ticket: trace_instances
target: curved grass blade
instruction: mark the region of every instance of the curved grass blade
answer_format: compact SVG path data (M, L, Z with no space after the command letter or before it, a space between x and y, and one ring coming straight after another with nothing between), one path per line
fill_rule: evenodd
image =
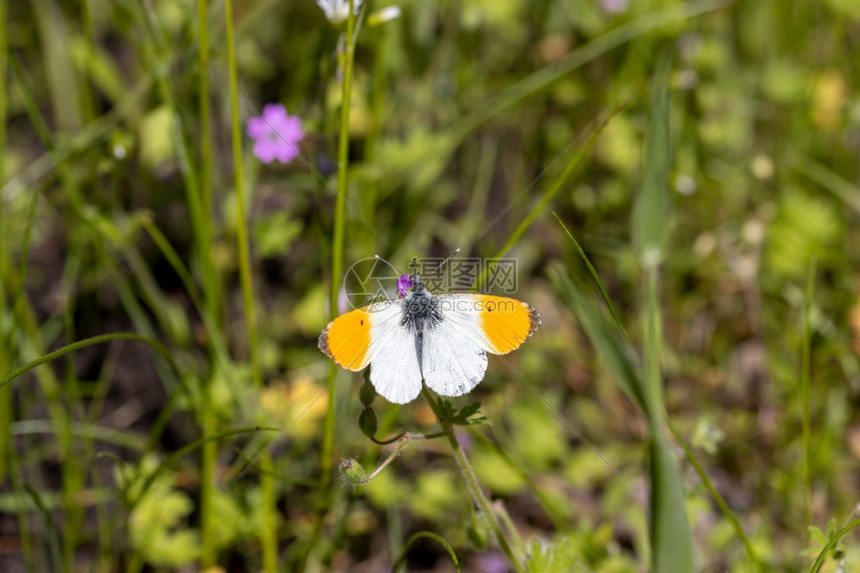
M391 569L395 570L405 560L409 547L417 540L421 538L426 538L437 542L443 546L452 559L458 573L460 572L459 562L453 549L449 543L442 537L434 533L427 531L419 531L409 537L404 545L403 551L393 565Z
M179 380L183 379L181 370L166 347L157 341L135 333L125 332L120 332L95 336L67 345L19 367L6 375L0 378L0 389L19 376L39 366L71 352L89 346L115 340L129 340L143 343L155 350L167 361Z
M620 387L640 409L646 417L650 420L649 407L644 388L641 365L635 352L624 336L619 336L619 332L625 332L619 322L617 329L610 327L606 319L584 293L583 288L574 281L566 270L560 264L550 268L550 275L557 289L561 292L586 335Z

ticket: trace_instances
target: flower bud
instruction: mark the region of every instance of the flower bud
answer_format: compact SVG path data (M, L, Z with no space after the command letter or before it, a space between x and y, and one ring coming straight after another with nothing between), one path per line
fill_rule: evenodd
M348 483L354 486L362 485L361 484L366 475L364 470L357 460L353 459L346 459L341 461L339 468L344 479Z
M377 420L374 411L368 407L361 411L359 418L359 426L363 434L371 438L372 438L376 435L377 427Z

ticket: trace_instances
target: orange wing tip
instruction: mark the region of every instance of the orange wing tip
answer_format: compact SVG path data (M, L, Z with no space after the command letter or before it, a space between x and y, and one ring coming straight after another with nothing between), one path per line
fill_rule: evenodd
M536 310L525 302L499 297L487 297L487 304L481 315L482 326L487 339L495 354L506 354L518 348L537 330L541 323L540 317Z
M366 365L366 359L370 341L370 318L365 311L359 309L342 315L328 324L319 337L318 346L321 351L333 359L336 363L345 368L354 371L362 370Z

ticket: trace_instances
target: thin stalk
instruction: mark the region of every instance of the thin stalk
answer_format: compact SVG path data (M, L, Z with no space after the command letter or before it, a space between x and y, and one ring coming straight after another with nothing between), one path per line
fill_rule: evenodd
M232 0L225 0L226 36L230 85L235 89L230 89L232 124L233 157L234 167L237 214L237 248L239 256L239 269L242 291L246 330L252 375L256 388L262 388L262 376L258 353L256 316L254 303L250 262L250 251L247 227L243 181L242 133L240 123L238 94L235 88L238 84L233 23ZM263 510L262 523L263 570L267 573L275 573L277 569L278 555L275 505L276 503L270 453L266 450L260 459L260 482Z
M852 516L853 519L850 521L838 531L836 532L819 554L810 571L810 573L818 573L826 560L831 556L833 551L843 536L855 528L860 527L860 518L856 518L856 511Z
M89 464L89 460L81 449L82 445L86 446L89 440L73 440L73 417L83 417L83 412L80 403L76 402L80 397L79 382L76 373L74 354L70 354L66 359L66 370L65 391L68 415L65 417L62 434L58 436L62 451L73 457L77 462L68 464L68 471L64 473L62 488L64 497L71 501L84 488L86 476L84 470ZM81 262L80 257L81 250L73 246L67 259L62 279L62 283L66 291L63 296L66 302L64 312L64 328L66 340L73 341L75 337L73 321L74 317L75 289L80 271ZM64 508L64 533L62 543L64 565L70 570L74 568L75 553L84 516L83 506L72 502Z
M739 521L715 487L708 476L703 467L694 454L692 450L669 419L667 418L666 422L671 432L678 442L684 451L687 459L693 466L702 481L703 484L717 504L723 514L730 523L736 534L743 544L748 555L755 565L757 570L764 571L765 569L764 565L759 558L744 531Z
M5 483L7 475L23 475L18 458L18 453L14 447L9 429L14 418L12 408L12 388L4 385L0 390L0 483ZM6 178L5 170L7 117L7 90L8 0L0 0L0 185L5 186ZM13 293L16 289L12 287L13 283L24 284L23 276L14 277L14 268L8 249L0 249L0 304L4 307L13 300ZM36 563L32 540L29 514L23 507L19 507L17 513L18 527L25 567L29 571L36 570ZM17 343L11 335L15 312L9 319L11 324L2 326L0 332L0 372L8 372L11 368L14 354L17 349ZM9 227L6 221L5 200L0 199L0 244L9 245L6 235ZM24 493L19 480L12 480L12 489L16 496L23 497ZM27 254L24 250L21 255L22 260L27 260ZM28 227L32 224L32 213L29 218ZM31 207L35 205L35 200L31 200Z
M209 96L209 62L207 0L197 0L198 36L198 66L200 75L199 110L201 153L201 165L199 173L201 210L201 224L205 227L200 236L207 242L198 246L202 249L198 253L201 259L206 261L205 266L209 268L211 259L211 209L212 155ZM215 479L218 445L216 441L207 441L201 450L201 565L205 570L213 567L217 561L217 550L215 538L216 522L214 512ZM206 437L215 434L217 423L212 405L211 371L203 383L201 422L202 435ZM218 283L207 280L203 288L206 301L205 316L218 317ZM206 279L215 279L213 271L206 274Z
M660 309L659 304L659 270L654 266L645 267L644 294L645 298L643 315L644 329L645 378L647 391L646 396L648 407L647 415L653 432L662 432L661 423L663 416L663 402L662 377L660 361L662 353L661 344L662 339Z
M207 16L208 0L198 0L197 4L198 44L198 64L200 76L199 81L199 112L201 155L200 188L204 222L209 222L212 210L212 172L213 158L211 136L210 113L209 48L208 21Z
M516 570L521 573L526 571L517 558L502 528L489 500L485 495L477 478L465 454L461 448L454 432L453 426L441 413L441 408L426 386L422 386L422 394L427 401L436 416L438 421L450 444L459 470L473 498L485 517L500 547Z
M483 444L497 455L515 472L519 475L533 495L544 513L558 531L564 530L568 525L569 519L557 507L552 499L539 487L531 473L520 463L516 460L503 448L476 428L472 426L470 434L479 442Z
M354 32L355 28L354 0L349 0L349 6L343 58L343 78L340 117L340 131L338 147L338 177L337 184L338 192L335 202L335 208L332 244L332 265L330 295L330 315L332 319L338 314L338 286L343 270L348 166L349 120L355 44ZM321 452L321 490L326 493L331 483L332 473L331 469L334 465L335 399L335 388L331 383L337 375L337 366L332 362L329 373L329 391Z
M418 433L406 433L399 438L397 446L387 458L372 473L368 475L358 483L359 486L368 484L373 479L384 469L403 451L410 441L428 439L425 435Z
M0 0L0 186L6 181L6 54L6 47L8 39L8 30L6 23L9 13L9 1ZM12 421L12 388L5 388L0 391L0 483L5 483L7 474L11 473L13 450L8 428ZM12 270L9 258L9 249L0 249L0 304L5 309L12 291L12 276L6 281L6 270L11 276ZM15 349L11 335L12 325L0 324L0 372L6 372L12 364L12 355ZM0 244L9 246L6 236L9 225L5 222L6 216L5 210L6 202L0 194ZM22 284L24 277L18 277Z
M1 0L0 5L0 187L5 183L6 120L7 112L7 94L6 63L8 31L7 26L8 0ZM12 420L12 410L11 405L12 397L10 389L0 390L0 483L4 483L11 464L12 446L7 429ZM7 332L11 333L12 329L0 325L0 345L0 371L6 371L11 364L13 349L11 336L7 336ZM11 293L7 291L4 271L10 267L7 259L9 248L0 249L0 305L6 308L7 298ZM6 202L0 195L0 244L9 245L6 239L8 224L4 221L6 217L5 208Z
M811 355L811 316L815 271L816 264L814 259L810 264L809 273L806 287L803 324L801 379L802 429L803 455L802 465L803 477L803 499L805 522L805 531L809 532L809 527L812 523L811 500L811 473L810 469L811 457L810 401Z

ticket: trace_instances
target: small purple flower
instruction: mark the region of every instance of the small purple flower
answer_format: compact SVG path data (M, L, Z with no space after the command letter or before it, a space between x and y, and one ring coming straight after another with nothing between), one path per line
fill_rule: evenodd
M505 556L497 552L488 552L478 556L477 560L478 570L481 573L506 573L511 570L509 563Z
M264 163L270 163L275 160L285 163L292 161L298 154L298 144L304 137L299 116L289 116L285 107L279 104L267 104L263 110L262 117L252 117L248 120L247 128L248 135L255 141L252 153Z
M471 451L472 441L469 436L468 432L461 430L455 430L457 440L460 445L461 449L467 454Z
M401 298L405 298L407 290L412 287L413 282L409 275L403 273L397 282L397 287Z

